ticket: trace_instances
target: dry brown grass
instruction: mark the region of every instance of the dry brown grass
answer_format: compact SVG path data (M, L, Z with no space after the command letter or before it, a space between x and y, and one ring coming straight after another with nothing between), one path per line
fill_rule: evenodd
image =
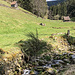
M65 75L75 75L75 65L70 65L72 66L67 67L68 69L62 74Z
M18 47L14 47L10 49L9 48L5 50L1 49L0 50L4 51L4 54L1 54L0 58L1 62L3 60L7 60L5 61L10 60L11 60L17 56L19 54L21 54L21 51Z

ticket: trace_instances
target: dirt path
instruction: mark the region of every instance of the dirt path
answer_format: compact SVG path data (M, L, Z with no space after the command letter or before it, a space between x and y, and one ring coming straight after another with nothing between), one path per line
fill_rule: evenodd
M0 6L7 7L8 8L12 8L8 6L0 3Z

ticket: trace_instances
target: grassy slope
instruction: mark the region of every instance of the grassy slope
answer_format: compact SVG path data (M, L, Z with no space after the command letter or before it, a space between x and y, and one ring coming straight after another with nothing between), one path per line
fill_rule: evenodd
M30 32L36 33L35 32L37 27L39 33L39 37L41 38L45 38L43 39L47 40L49 36L53 33L58 33L63 32L61 33L66 33L68 29L71 30L71 35L74 36L75 36L75 23L73 22L64 22L60 21L52 20L37 18L37 17L30 14L30 12L26 13L23 12L19 10L15 9L8 8L0 6L0 48L2 48L6 50L7 50L13 47L15 43L22 39L27 39L27 37L25 35ZM1 1L0 3L5 4L9 6L9 4L1 0L0 1ZM41 26L38 24L43 23L47 25L45 26ZM60 29L56 29L59 27L64 27ZM51 28L53 27L58 27L56 28Z

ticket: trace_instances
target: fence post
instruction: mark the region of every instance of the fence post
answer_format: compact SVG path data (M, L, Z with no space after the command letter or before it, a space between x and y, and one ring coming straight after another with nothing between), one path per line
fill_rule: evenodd
M67 35L69 38L70 32L70 30L67 30Z

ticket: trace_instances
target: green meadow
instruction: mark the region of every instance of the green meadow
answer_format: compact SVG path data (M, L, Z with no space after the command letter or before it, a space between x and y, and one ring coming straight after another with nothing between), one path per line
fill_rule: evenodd
M13 49L11 48L16 47L15 44L16 43L21 40L25 40L29 38L25 36L27 35L26 34L30 33L28 32L33 32L35 35L36 31L37 28L39 36L40 39L44 39L45 41L49 41L49 37L51 34L62 33L67 33L67 30L70 30L70 35L74 37L75 37L75 22L64 22L61 20L53 20L43 19L34 15L27 11L22 9L22 8L18 7L18 9L3 7L4 6L0 6L0 48L5 49L3 50ZM0 3L10 6L11 5L1 0L0 1ZM38 24L42 23L46 25L47 26L42 26ZM22 10L24 10L22 12L21 9ZM24 11L26 11L24 12L23 12Z

